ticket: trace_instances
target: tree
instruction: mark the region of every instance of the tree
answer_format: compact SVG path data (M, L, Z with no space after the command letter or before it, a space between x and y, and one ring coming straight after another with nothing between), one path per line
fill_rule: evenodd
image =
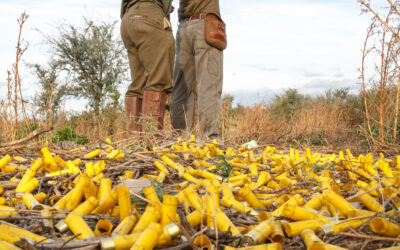
M296 112L302 108L304 104L307 99L304 95L300 94L297 89L294 89L290 88L286 90L284 94L275 96L275 97L271 105L271 108L272 114L285 117L288 120L295 115Z
M55 62L49 62L48 65L33 64L29 65L32 69L38 81L40 89L36 94L33 101L34 106L39 107L40 113L45 112L45 120L48 121L53 120L63 101L68 93L67 89L65 85L60 84L59 75L59 65Z
M336 89L329 89L325 91L325 96L328 102L328 103L332 104L337 100L341 103L345 102L349 97L350 96L349 92L349 88L340 88Z
M57 63L62 71L67 74L70 80L68 86L69 94L78 97L82 97L88 100L90 106L97 116L100 112L101 108L107 104L117 107L120 94L117 88L123 81L127 79L127 65L125 51L124 47L120 39L116 37L115 30L116 21L111 22L103 21L96 24L92 19L84 17L82 26L76 26L72 24L61 24L56 27L58 34L54 35L43 35L50 46L50 50L53 58Z
M400 129L399 122L400 98L400 47L399 43L400 37L400 0L393 1L389 0L384 4L379 12L372 7L368 1L358 0L364 8L361 11L372 14L371 24L368 28L363 47L360 71L361 91L363 98L364 110L366 118L366 133L374 146L378 146L378 148L386 148L390 143L390 147L395 146L400 151L399 133Z

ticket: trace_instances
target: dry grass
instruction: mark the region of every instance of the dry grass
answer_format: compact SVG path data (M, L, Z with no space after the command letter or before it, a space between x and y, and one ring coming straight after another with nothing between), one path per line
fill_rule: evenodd
M313 145L326 146L334 148L345 147L354 142L355 136L351 117L345 109L341 107L336 103L332 104L328 104L323 101L317 101L311 105L306 105L299 110L296 115L292 117L288 120L281 116L272 115L268 105L261 103L251 107L245 107L241 108L236 116L228 122L225 122L225 129L224 138L230 142L242 143L253 139L263 145L270 144L282 145L309 146Z
M336 103L330 104L322 101L316 101L311 105L306 105L299 110L296 115L287 120L284 116L272 115L269 106L263 103L248 107L231 108L229 103L225 102L221 113L220 128L221 136L224 142L230 144L241 144L251 140L255 140L261 145L267 145L274 144L280 146L323 146L331 148L347 148L349 145L358 146L357 138L354 129L357 125L353 124L352 117L347 110ZM89 141L94 142L111 136L115 142L126 138L124 115L122 111L113 109L109 109L96 117L92 112L84 112L81 114L70 118L63 112L57 115L58 119L53 121L54 131L67 127L73 128L76 134L83 135L87 137ZM0 126L1 132L0 137L3 142L12 140L8 131L12 130L12 122L5 119L0 119ZM167 110L165 117L164 125L167 132L172 130L170 114ZM40 123L37 121L30 120L28 121L21 121L18 123L39 123L39 127L46 126L46 122ZM0 103L0 110L1 114L6 113L7 108L4 104ZM41 139L51 141L55 135L51 134Z

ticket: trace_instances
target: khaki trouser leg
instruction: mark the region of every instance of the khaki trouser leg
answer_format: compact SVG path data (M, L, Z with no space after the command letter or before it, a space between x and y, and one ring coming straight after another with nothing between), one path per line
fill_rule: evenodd
M124 44L128 51L132 80L132 82L127 91L126 96L136 96L142 98L143 92L145 90L164 92L170 92L172 89L172 80L175 50L174 43L174 38L172 34L172 30L168 27L164 27L164 20L165 16L162 10L157 4L149 2L140 2L129 8L122 19L121 30L121 34Z
M176 40L176 58L174 78L174 86L171 99L172 124L174 129L183 130L189 130L186 132L191 132L192 130L194 106L194 96L192 91L195 81L195 60L194 56L190 51L190 47L189 40L183 37L184 30L180 27L178 30Z
M200 129L199 134L202 137L218 136L218 121L221 110L222 79L222 51L210 46L206 50L202 49L197 49L195 54L196 62L196 74L198 97L199 128Z
M171 27L168 27L165 15L161 8L157 4L150 2L138 2L128 9L122 20L121 29L121 36L128 53L132 81L126 93L126 102L127 124L128 130L140 130L141 126L138 122L140 115L152 117L155 121L158 129L162 130L166 96L172 89L172 80L175 50L174 43L174 39ZM140 99L140 105L135 101ZM141 106L141 110L137 109Z
M124 45L127 50L128 57L131 77L132 82L129 86L125 96L128 97L135 97L142 98L143 93L143 89L145 86L146 80L145 69L143 64L140 59L138 50L135 45L134 41L131 40L130 35L130 30L128 22L123 20L121 27L121 34Z
M180 25L177 36L177 61L175 69L174 86L172 97L172 116L174 129L185 129L186 125L183 111L186 110L186 114L192 116L187 120L190 127L193 113L192 85L197 82L198 103L199 125L200 129L199 136L203 138L213 136L218 136L218 120L221 109L221 98L223 78L223 52L207 44L204 38L204 20L192 20Z

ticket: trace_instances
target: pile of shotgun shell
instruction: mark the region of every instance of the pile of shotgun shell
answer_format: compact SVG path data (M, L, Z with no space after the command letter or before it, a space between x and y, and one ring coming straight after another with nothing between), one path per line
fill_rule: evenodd
M12 195L0 196L0 249L19 249L12 244L22 239L33 242L70 241L72 236L60 238L48 238L16 226L3 217L21 216L16 208L24 205L26 209L40 211L44 227L62 234L71 231L75 239L100 239L101 249L149 249L177 245L188 239L184 235L181 218L177 213L177 207L184 210L186 222L199 231L207 228L219 232L230 232L231 244L222 247L226 249L284 249L285 240L295 236L301 237L307 249L346 249L325 243L320 239L327 235L334 235L364 226L370 227L379 236L397 238L400 233L400 226L388 218L397 216L400 203L399 191L400 185L400 156L390 159L385 158L382 154L374 158L371 154L355 156L348 150L334 154L311 153L308 147L303 154L293 149L286 153L278 152L273 146L261 149L242 146L238 148L224 147L214 142L199 146L192 135L188 140L179 139L171 148L155 149L153 153L148 153L155 162L150 174L143 175L139 179L151 179L152 185L146 187L139 193L134 193L124 184L124 180L133 179L133 171L126 171L124 175L112 180L104 172L109 162L126 157L120 149L116 149L109 145L81 156L86 159L84 165L80 159L65 161L45 147L40 150L40 157L27 164L24 158L8 155L0 156L0 169L2 173L18 171L23 173L20 179L14 177L8 181L0 182L0 186L18 183ZM69 191L61 195L46 198L46 193L40 192L41 178L48 176L61 176L65 178L74 175L78 176L63 184ZM120 224L113 225L108 219L100 219L94 227L88 225L84 215L102 214L120 218ZM191 244L212 248L214 243L204 234L200 233L191 240ZM155 186L162 187L170 179L176 182L168 192L157 192ZM245 226L236 222L232 214L246 217L250 223ZM144 207L134 203L132 198L138 196L147 202ZM64 219L52 219L50 217L64 215ZM56 185L58 180L53 179L46 182Z

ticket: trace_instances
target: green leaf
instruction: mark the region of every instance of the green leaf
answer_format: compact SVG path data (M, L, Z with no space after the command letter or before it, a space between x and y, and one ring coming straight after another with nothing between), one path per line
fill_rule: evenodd
M215 157L221 161L223 161L216 165L216 169L213 171L209 171L215 173L225 178L228 178L231 174L233 170L232 166L227 162L225 156L221 155L219 155Z

